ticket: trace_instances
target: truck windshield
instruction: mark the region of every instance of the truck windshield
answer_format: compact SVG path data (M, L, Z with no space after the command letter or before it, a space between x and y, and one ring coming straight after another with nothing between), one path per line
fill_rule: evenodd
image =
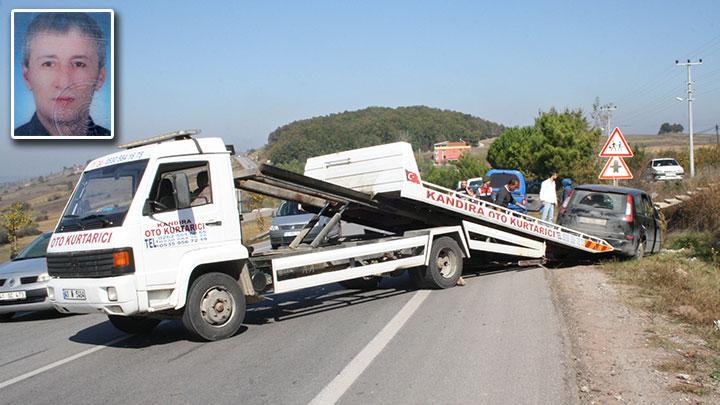
M104 167L84 172L56 229L55 233L121 226L128 210L148 162L146 159Z

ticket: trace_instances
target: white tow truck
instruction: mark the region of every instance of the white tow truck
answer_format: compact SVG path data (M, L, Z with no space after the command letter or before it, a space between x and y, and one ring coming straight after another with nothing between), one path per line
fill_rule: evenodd
M219 138L195 138L195 131L183 131L121 146L123 150L91 161L84 171L58 223L48 247L49 299L59 311L67 313L106 313L114 326L128 333L150 333L163 318L181 318L189 333L208 341L235 335L245 317L246 304L261 301L266 294L281 293L336 282L365 287L373 287L381 276L397 275L406 270L420 288L448 288L455 285L468 259L481 264L490 253L520 260L542 260L549 254L607 253L613 249L606 241L484 202L421 180L411 146L402 142L342 152L308 159L304 176L267 165L233 172L233 151ZM287 248L257 253L242 244L240 195L243 190L298 202L317 213ZM381 231L325 242L327 233L340 219ZM311 243L301 243L322 214L332 218Z

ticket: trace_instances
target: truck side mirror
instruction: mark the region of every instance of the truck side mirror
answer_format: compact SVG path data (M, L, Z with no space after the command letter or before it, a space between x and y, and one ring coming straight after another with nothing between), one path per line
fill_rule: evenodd
M190 195L189 184L188 179L186 173L180 172L173 175L173 181L175 186L174 195L176 205L177 209L182 209L190 207Z

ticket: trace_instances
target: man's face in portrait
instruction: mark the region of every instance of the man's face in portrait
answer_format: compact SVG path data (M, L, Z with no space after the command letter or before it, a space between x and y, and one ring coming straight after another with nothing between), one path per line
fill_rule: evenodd
M96 41L86 36L76 28L65 32L41 32L32 39L29 45L29 56L27 65L22 68L24 82L33 95L35 101L38 118L50 132L63 127L78 132L66 134L71 135L83 134L89 119L89 110L94 92L102 87L106 76L105 68L100 66Z

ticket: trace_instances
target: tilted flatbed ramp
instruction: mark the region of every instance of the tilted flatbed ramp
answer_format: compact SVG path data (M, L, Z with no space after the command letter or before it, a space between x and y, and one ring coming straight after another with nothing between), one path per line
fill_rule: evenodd
M325 213L342 212L342 218L347 221L399 233L436 226L462 226L471 249L528 257L543 257L547 246L557 246L592 253L612 252L612 246L605 240L485 202L421 180L410 144L402 142L353 150L308 159L304 176L267 165L261 165L256 169L237 173L235 183L238 188L325 209Z

